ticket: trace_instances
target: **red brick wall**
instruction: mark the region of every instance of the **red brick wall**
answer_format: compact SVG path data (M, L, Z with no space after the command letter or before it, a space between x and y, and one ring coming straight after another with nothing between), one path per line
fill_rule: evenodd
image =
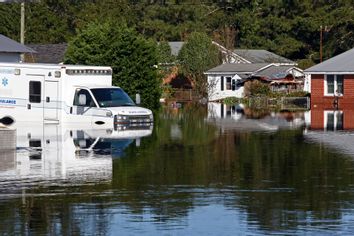
M344 103L354 103L354 75L345 75L344 78Z
M324 96L324 75L312 75L311 82L311 108L322 107L333 108L334 97L332 96ZM354 75L344 75L344 95L338 99L338 105L340 109L343 105L353 104L353 110L354 108Z

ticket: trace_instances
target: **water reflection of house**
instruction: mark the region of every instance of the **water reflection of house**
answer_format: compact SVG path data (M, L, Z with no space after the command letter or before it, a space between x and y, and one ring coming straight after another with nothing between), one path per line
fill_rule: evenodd
M308 129L306 129L304 133L305 139L309 141L318 143L323 144L328 147L336 150L342 153L347 154L354 156L354 107L342 105L340 109L333 109L332 105L328 105L326 106L322 104L321 106L317 106L311 109L309 119Z
M305 72L311 76L311 107L314 108L321 106L327 108L339 107L341 109L342 106L348 106L348 104L354 105L354 48L305 70Z
M310 112L310 130L325 130L329 131L344 130L354 130L354 107L348 106L342 106L341 109L334 109L330 106L317 106L316 108L312 108Z
M305 117L303 112L279 112L277 113L268 111L259 113L258 111L253 111L245 108L241 104L235 105L228 105L214 102L210 102L208 105L208 121L225 130L254 131L275 131L279 129L289 129L298 128L305 125Z
M312 108L310 112L311 113L310 120L309 128L305 130L304 135L305 139L311 142L315 142L337 151L341 153L350 155L354 156L354 113L354 107L337 110L330 107L323 107L319 108L316 108Z

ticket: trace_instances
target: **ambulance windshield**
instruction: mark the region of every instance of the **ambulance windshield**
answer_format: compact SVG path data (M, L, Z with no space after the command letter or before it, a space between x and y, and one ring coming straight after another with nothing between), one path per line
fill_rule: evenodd
M121 89L119 88L99 88L95 89L91 89L92 92L98 103L100 107L109 107L128 106L135 106L135 104L131 98Z

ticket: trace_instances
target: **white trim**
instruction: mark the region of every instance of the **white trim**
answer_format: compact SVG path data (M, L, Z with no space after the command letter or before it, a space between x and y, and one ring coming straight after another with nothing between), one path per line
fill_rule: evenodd
M326 74L324 77L324 96L343 96L343 93L337 93L338 88L337 75L338 74ZM328 93L327 76L329 75L333 75L334 83L334 92L332 93ZM342 87L343 85L343 91L344 89L344 76L343 78L343 82Z
M335 71L319 72L309 72L305 70L304 72L308 74L315 74L319 75L334 74L346 75L350 75L354 74L354 71L348 72L350 71L344 72L346 71Z

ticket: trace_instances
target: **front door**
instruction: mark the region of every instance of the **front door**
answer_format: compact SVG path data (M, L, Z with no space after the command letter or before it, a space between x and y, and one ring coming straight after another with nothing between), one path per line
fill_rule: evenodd
M58 121L58 110L59 106L58 97L58 82L56 81L51 81L45 80L44 93L44 118L45 120L54 121Z

